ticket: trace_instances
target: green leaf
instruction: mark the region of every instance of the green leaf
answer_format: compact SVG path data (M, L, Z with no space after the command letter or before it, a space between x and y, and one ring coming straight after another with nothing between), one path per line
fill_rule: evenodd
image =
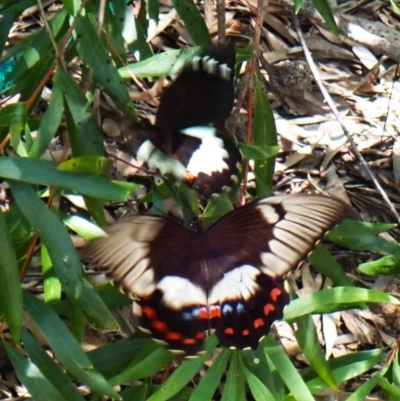
M261 146L249 145L242 143L239 145L243 155L243 157L247 159L254 160L261 160L265 161L265 159L270 158L276 156L279 151L281 148L279 145L275 146L263 147Z
M268 388L260 381L258 377L253 374L250 370L243 366L243 372L247 382L250 390L253 396L256 401L278 401L272 394Z
M272 147L276 148L278 144L276 128L272 110L263 87L257 76L255 78L255 91L254 112L253 135L253 145L266 149ZM267 158L255 160L254 167L254 172L260 181L268 187L272 188L273 184L273 177L275 166L275 157L271 156ZM267 195L266 193L257 187L257 196L260 197Z
M380 377L378 375L377 379L377 383L385 392L390 394L391 395L395 397L393 398L389 399L391 400L398 400L400 396L400 389L398 386L390 384L386 378Z
M31 225L40 235L42 240L46 245L56 273L69 297L73 299L78 297L81 292L82 282L81 262L77 256L75 249L67 232L59 220L45 205L37 196L30 185L17 181L9 180L8 182L16 202L21 210Z
M338 388L335 382L324 354L319 343L319 341L313 319L310 315L298 317L295 321L297 325L297 329L295 332L295 336L306 358L310 365L324 382L330 387L338 392Z
M396 3L394 0L390 0L390 2L393 8L393 10L399 17L400 15L400 8Z
M358 268L362 273L370 275L384 275L388 276L395 275L400 273L400 259L396 257L392 256L386 256L377 260L360 264Z
M81 89L72 77L59 66L57 72L59 79L60 86L63 92L64 98L65 115L72 152L74 157L81 156L103 156L105 151L103 145L102 134L96 118L92 110L92 106L88 101Z
M336 383L343 383L364 373L373 368L373 366L380 362L385 349L376 350L363 351L329 360L328 362L333 376ZM326 389L327 387L324 381L317 377L310 379L304 377L308 387L312 393L320 392ZM310 371L310 376L316 374L312 371Z
M312 252L308 257L308 259L312 265L320 271L324 276L328 277L336 284L342 286L354 286L354 284L341 267L336 260L324 246L320 243L318 243Z
M114 386L122 384L126 382L152 376L158 372L174 359L174 355L164 347L157 344L153 341L147 341L147 343L139 350L131 361L128 367L120 374L110 380L110 384Z
M14 367L16 374L23 385L27 388L33 399L43 401L69 401L61 395L52 384L48 381L34 364L20 354L5 342L5 347L10 360Z
M395 228L398 224L382 223L374 223L358 221L357 220L345 219L338 225L333 228L326 236L332 241L342 241L348 237L357 237L361 233L365 235L375 235Z
M293 365L285 351L282 348L271 336L267 336L262 341L266 346L265 351L275 367L281 378L297 400L306 401L313 401L314 399L299 373Z
M83 156L79 157L75 157L67 160L67 161L60 163L58 167L60 171L82 172L87 173L94 173L102 175L106 177L110 176L112 168L112 163L111 159L103 157L97 156Z
M24 304L28 312L34 321L59 360L73 376L101 394L107 395L113 398L119 399L118 395L104 378L94 369L90 360L83 351L80 345L75 339L60 318L56 315L54 311L31 294L24 292Z
M255 351L246 350L238 354L242 357L242 360L244 365L253 375L257 377L260 382L269 390L273 399L280 400L283 398L283 383L278 374L274 366L270 364L267 357L265 348L262 341L259 347Z
M223 390L221 401L229 401L233 400L238 401L246 401L245 387L245 383L241 360L239 356L239 352L235 351L231 353L229 369L226 381Z
M328 26L331 30L336 36L339 36L339 31L333 14L329 4L328 0L312 0L313 5L314 5L320 14L321 14ZM296 14L298 12L297 8L296 10Z
M172 0L172 4L185 24L185 26L189 33L195 45L207 45L211 44L211 40L209 32L204 20L199 10L193 0Z
M117 183L95 174L85 173L75 173L67 171L60 171L57 164L53 162L30 158L8 157L4 157L0 159L0 176L7 180L9 179L23 181L27 183L39 185L54 186L69 189L77 192L81 194L107 200L118 201L127 201L128 194L132 191L140 187L139 185L127 183Z
M48 107L41 120L37 135L28 153L30 157L38 157L43 154L56 134L60 124L63 113L63 99L62 92L59 80L61 75L57 71L54 78L54 82L52 87L52 91Z
M72 215L60 214L60 216L63 222L67 227L75 232L88 241L101 236L106 236L106 233L100 228L96 225L85 219L76 215Z
M27 119L26 104L23 102L18 102L20 103L11 104L4 107L0 110L0 127L8 127L15 122L19 121L21 125L24 125ZM22 131L22 126L21 129Z
M92 70L99 84L111 95L118 106L126 115L136 121L137 117L131 100L128 93L127 87L121 79L115 66L100 36L96 32L93 25L89 21L89 20L81 15L76 15L74 22L77 35L77 49L81 58Z
M347 308L348 309L355 308L364 302L369 303L391 303L396 305L400 303L398 299L385 293L379 291L350 287L336 287L331 289L318 291L318 292L304 296L291 302L284 311L284 319L288 321L301 316L312 313L315 314L330 313L338 310Z
M40 235L41 239L47 248L51 259L54 270L61 283L64 290L75 307L85 314L92 323L101 328L116 328L117 325L113 317L99 297L94 291L82 278L82 266L68 233L57 217L51 212L37 196L30 185L15 181L10 180L9 183L14 197L19 207L31 225Z
M224 349L218 356L209 369L206 374L202 379L199 384L195 389L188 401L199 401L211 399L217 388L220 383L222 376L224 373L232 351Z
M170 376L156 392L149 397L147 401L166 401L179 392L198 372L202 367L205 361L208 359L211 352L219 342L214 334L205 341L205 353L194 359L187 360L182 363Z
M143 348L147 347L147 343L155 343L149 337L139 331L129 338L105 345L92 351L87 354L96 369L107 378L114 377L114 380L119 375L130 366L132 366L132 360L134 357L137 361L136 356Z
M354 393L353 393L348 397L346 401L363 401L367 399L367 397L371 392L377 384L378 380L377 381L377 377L371 377L371 378L359 386Z
M50 302L59 301L61 298L62 287L60 281L55 274L49 254L46 246L42 243L41 250L41 255L43 278L43 286L44 298L46 303Z
M233 210L232 203L226 193L222 192L223 193L213 196L208 203L201 217L203 227L208 228L211 224L215 222L220 218L229 212Z
M177 76L188 60L192 58L201 51L202 47L198 46L180 50L174 50L161 53L140 62L128 65L128 70L124 67L119 69L119 73L122 78L129 79L133 75L139 78L156 78L164 76Z
M62 394L68 394L67 401L84 401L83 397L77 390L71 381L58 364L54 362L36 340L31 335L25 328L22 334L22 340L24 344L24 348L31 360L36 366L47 380Z
M21 283L19 277L19 271L16 256L11 241L10 235L3 212L0 211L0 242L1 246L0 259L0 309L2 313L4 313L14 341L18 343L20 339L22 326L22 300Z

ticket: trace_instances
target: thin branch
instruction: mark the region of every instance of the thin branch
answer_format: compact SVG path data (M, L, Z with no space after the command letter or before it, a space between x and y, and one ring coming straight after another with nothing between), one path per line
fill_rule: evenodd
M217 0L216 8L217 14L218 34L218 41L220 45L224 45L226 42L226 28L225 7L225 0Z

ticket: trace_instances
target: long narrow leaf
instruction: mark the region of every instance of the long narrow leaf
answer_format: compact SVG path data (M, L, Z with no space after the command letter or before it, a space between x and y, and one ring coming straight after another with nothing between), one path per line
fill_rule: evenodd
M126 201L129 193L140 186L127 183L123 184L116 184L105 178L95 174L85 173L77 173L59 170L57 164L52 162L32 158L4 157L0 159L0 176L6 180L10 179L38 185L54 186L69 189L78 193L103 199L115 201Z
M84 401L83 396L78 391L66 374L62 370L60 366L52 360L46 352L25 328L22 337L25 349L32 361L37 367L46 379L62 394L68 394L68 401Z
M313 401L314 398L298 372L295 368L287 355L282 348L271 336L267 336L263 341L268 346L265 350L267 354L279 373L281 378L297 400L302 401Z
M19 379L28 390L35 400L46 401L68 401L68 399L64 398L49 381L48 381L34 364L20 354L9 345L5 344L7 353L14 367L16 373Z
M19 342L22 326L22 296L17 259L10 239L10 234L3 214L0 210L0 242L1 246L0 259L0 310L4 313L13 338L15 342Z
M113 398L119 398L118 395L104 378L94 368L89 358L83 351L80 345L75 339L62 321L51 308L47 306L31 294L24 292L24 305L48 343L60 361L73 376L101 394L107 395Z

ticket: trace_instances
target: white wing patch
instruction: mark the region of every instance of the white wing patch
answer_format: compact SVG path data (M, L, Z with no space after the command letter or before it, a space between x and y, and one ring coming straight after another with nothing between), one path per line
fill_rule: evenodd
M228 151L224 148L224 144L222 139L216 136L216 128L205 126L199 126L197 127L191 127L181 131L190 136L201 139L202 142L199 148L193 153L189 163L187 169L192 175L196 176L201 172L211 176L213 172L220 172L230 169L224 160L229 158Z
M207 298L205 292L199 287L190 282L189 280L178 276L167 276L157 283L157 288L163 292L163 301L166 306L176 310L180 310L188 306L199 305L207 305Z
M259 287L256 281L257 276L260 274L259 270L253 266L249 265L243 265L224 274L224 276L214 287L211 292L209 299L209 304L219 304L223 300L224 302L229 300L236 301L239 299L247 300L256 292Z
M146 162L150 170L159 170L162 176L171 173L177 178L182 180L186 179L187 173L185 166L175 159L169 156L161 150L156 147L150 140L147 140L139 147L137 155L137 160Z

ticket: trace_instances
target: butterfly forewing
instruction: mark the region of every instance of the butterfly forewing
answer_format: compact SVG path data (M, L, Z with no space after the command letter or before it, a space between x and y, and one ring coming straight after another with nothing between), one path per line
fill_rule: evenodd
M349 214L349 207L337 199L315 195L297 195L272 197L252 202L229 213L205 231L187 229L175 221L162 217L138 216L116 224L108 230L109 236L95 240L87 246L85 258L108 270L111 277L139 302L140 326L150 332L155 339L165 341L170 348L192 354L201 350L206 329L215 329L222 346L241 348L256 347L261 337L269 332L270 327L275 320L282 318L284 306L288 303L288 297L283 288L283 277L305 259L316 243L329 230Z
M273 277L280 277L296 267L308 254L322 237L339 222L349 215L349 207L343 202L335 198L315 195L292 195L271 197L250 203L228 214L218 221L208 230L207 235L211 246L225 252L238 260L251 264Z

